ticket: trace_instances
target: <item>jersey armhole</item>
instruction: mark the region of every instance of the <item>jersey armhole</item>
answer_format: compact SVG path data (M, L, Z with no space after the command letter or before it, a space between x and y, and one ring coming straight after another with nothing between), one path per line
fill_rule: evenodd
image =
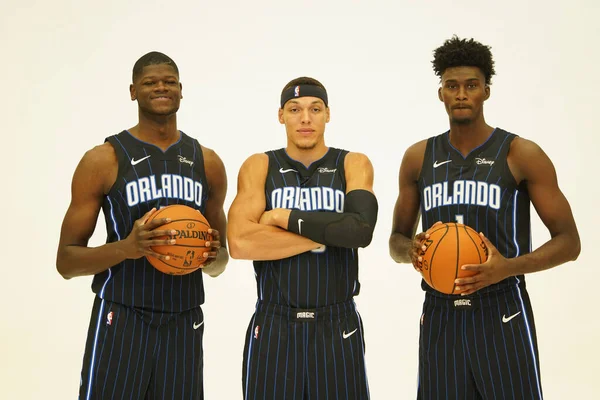
M106 197L111 193L118 180L120 176L123 176L129 163L129 160L124 153L119 147L119 145L114 139L116 134L105 139L105 143L109 143L112 147L117 159L118 164L117 167L117 173L114 183L113 181L108 190L105 194Z

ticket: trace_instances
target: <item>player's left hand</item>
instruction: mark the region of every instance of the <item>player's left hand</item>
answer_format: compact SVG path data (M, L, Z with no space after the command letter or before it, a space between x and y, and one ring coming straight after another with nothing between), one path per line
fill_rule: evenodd
M212 241L207 241L205 245L211 248L210 251L203 253L203 257L207 258L207 260L202 267L205 267L216 260L220 247L221 249L220 235L219 231L211 228L207 231L212 237Z
M483 288L496 283L510 276L508 266L509 260L501 255L497 249L492 244L481 232L480 235L488 250L488 257L487 261L481 264L466 264L461 267L463 270L476 272L476 274L470 277L459 278L454 281L457 285L456 290L461 291L461 295L469 295Z
M265 212L260 216L259 224L266 225L276 226L281 228L287 230L289 218L291 211L292 210L280 208L276 208Z

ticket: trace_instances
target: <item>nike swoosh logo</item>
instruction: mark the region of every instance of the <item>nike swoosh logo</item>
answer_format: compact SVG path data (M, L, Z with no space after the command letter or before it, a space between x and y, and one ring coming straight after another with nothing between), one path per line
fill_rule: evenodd
M140 159L136 160L133 157L131 160L131 165L134 166L147 159L151 157L151 155L149 155Z
M436 160L433 165L433 168L438 168L438 167L447 163L452 162L452 160L446 160L448 161L439 162L439 164Z
M522 312L520 311L515 314L507 318L504 314L501 322L506 323L508 322L517 316Z
M303 219L299 219L298 222L298 227L299 233L301 236L301 226L303 221L304 223Z
M281 173L294 172L298 172L294 169L285 169L285 170L282 168L280 168L279 171Z
M199 324L193 323L193 328L194 330L198 329L202 324L203 326L204 321L200 322Z
M356 329L352 331L348 333L347 334L344 330L343 335L343 339L346 339L354 334L357 330L358 329Z

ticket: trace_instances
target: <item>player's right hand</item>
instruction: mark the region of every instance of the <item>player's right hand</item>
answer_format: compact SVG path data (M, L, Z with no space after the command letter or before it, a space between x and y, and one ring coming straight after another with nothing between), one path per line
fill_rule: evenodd
M162 260L169 260L169 256L154 252L150 247L154 246L169 245L175 244L175 239L168 238L176 234L176 230L155 229L171 221L171 218L158 218L148 222L147 221L157 209L153 208L139 219L135 221L131 232L125 240L127 256L130 259L136 259L146 255L152 256ZM156 238L167 236L167 238Z
M426 240L429 238L429 234L426 232L421 232L415 236L412 243L412 247L410 251L411 260L414 267L418 272L422 272L422 256L427 248L426 244ZM430 230L434 227L443 223L439 221L432 225L429 229Z

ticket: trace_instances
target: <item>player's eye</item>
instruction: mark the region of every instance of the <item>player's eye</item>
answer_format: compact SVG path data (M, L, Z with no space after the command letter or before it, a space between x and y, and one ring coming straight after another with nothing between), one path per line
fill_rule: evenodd
M316 113L321 111L321 109L316 107L314 109L313 107L313 112L315 112Z

